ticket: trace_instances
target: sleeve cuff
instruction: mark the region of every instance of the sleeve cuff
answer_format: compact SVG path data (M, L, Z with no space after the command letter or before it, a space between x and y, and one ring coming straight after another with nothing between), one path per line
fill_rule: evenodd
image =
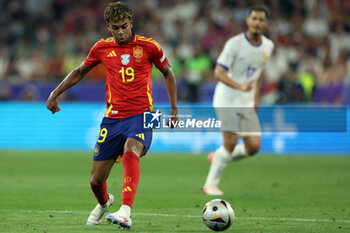
M229 70L229 67L223 64L217 62L216 64L226 69L227 70Z

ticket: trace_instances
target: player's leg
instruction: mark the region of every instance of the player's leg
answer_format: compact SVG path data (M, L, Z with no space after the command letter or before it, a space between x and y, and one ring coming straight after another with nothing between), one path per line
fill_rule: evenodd
M240 144L236 146L231 154L232 155L232 159L233 161L237 161L248 157L254 155L260 150L261 140L261 129L259 121L255 110L250 108L247 109L244 109L243 113L241 113L245 116L241 119L241 123L242 131L240 135L243 139L244 143Z
M108 194L107 189L107 185L106 181L115 162L117 155L122 153L123 149L123 138L120 132L120 120L108 118L104 118L101 124L100 135L95 146L95 149L93 157L91 172L90 181L91 188L98 202L96 206L91 212L89 216L87 221L87 225L95 225L100 223L104 214L113 203L114 201L114 197L112 194Z
M132 207L136 192L140 174L139 163L139 159L144 151L144 145L139 141L133 138L129 138L126 142L124 148L123 162L124 170L123 188L122 199L122 207L125 207L129 214Z
M259 152L261 143L261 137L259 136L246 136L242 138L244 139L242 140L245 142L237 145L236 146L231 154L232 159L233 161L237 161L254 155Z
M116 159L110 159L103 161L93 161L92 166L90 180L90 185L93 192L98 202L96 206L91 212L89 216L87 221L87 225L96 225L100 223L104 214L108 209L114 202L114 197L112 194L108 194L107 189L107 185L106 181L109 175L111 169Z
M99 204L103 205L107 203L108 199L107 186L106 181L113 166L115 161L115 159L108 159L110 160L100 161L92 161L92 166L90 178L90 182L91 188Z
M238 134L231 132L224 132L222 133L223 137L223 145L228 152L231 153L234 149L236 146L238 140L240 136Z
M224 132L222 133L223 137L223 141L224 141L223 145L216 150L209 171L206 181L203 188L203 192L209 195L223 195L222 191L218 189L218 186L220 182L221 175L228 163L232 160L231 155L231 154L234 149L236 144L239 137L237 134L230 132Z
M261 141L261 136L248 136L243 138L246 150L246 153L251 156L252 156L259 152L260 151Z
M122 204L119 210L116 212L106 216L107 220L110 222L116 223L125 228L131 228L131 219L130 214L136 192L140 174L139 165L139 158L146 154L151 145L152 139L153 134L151 129L143 129L143 114L139 114L131 117L124 121L124 128L129 129L123 134L127 139L124 145L123 163L124 169L123 189L122 198Z
M144 154L145 148L143 144L139 141L133 138L127 138L124 148L123 160L124 172L123 184L122 199L122 204L120 208L117 212L110 214L106 216L108 222L112 222L121 226L125 228L130 228L132 223L131 218L131 210L134 200L136 192L140 174L139 163L139 158Z

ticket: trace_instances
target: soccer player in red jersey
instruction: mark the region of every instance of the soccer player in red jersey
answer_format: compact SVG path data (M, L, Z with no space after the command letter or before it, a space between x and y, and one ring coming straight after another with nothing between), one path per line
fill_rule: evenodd
M90 181L91 188L98 202L97 206L93 209L88 218L87 225L95 225L100 223L104 214L114 202L114 195L108 194L106 181L115 162L122 157L124 169L122 204L118 211L106 216L107 220L126 228L130 228L132 223L130 215L139 179L139 158L145 154L151 145L152 135L152 129L143 129L143 111L153 111L153 103L151 77L152 63L163 73L171 107L172 122L177 122L177 93L175 76L159 44L151 38L138 35L132 32L133 18L133 11L129 6L121 2L115 2L109 4L105 10L104 16L112 37L98 41L91 49L89 54L82 64L69 73L50 95L47 101L47 108L53 113L60 110L57 99L62 93L82 80L91 69L100 63L104 64L106 72L106 94L107 110L101 124L99 137L95 146L95 151L93 157Z

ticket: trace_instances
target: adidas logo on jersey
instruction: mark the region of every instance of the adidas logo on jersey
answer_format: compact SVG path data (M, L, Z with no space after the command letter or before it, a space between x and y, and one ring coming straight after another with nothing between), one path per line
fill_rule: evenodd
M116 57L117 55L113 49L107 56L108 57Z
M143 133L139 133L139 134L134 135L142 139L143 141L144 139L144 134Z
M129 187L131 186L126 186L128 187L124 188L122 192L128 192L129 190L129 192L133 190Z

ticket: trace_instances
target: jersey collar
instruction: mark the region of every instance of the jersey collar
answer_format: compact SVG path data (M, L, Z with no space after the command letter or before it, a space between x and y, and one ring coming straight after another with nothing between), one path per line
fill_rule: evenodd
M247 33L246 31L244 34L245 39L253 46L255 47L259 47L262 43L262 38L259 44L255 44L248 38Z

